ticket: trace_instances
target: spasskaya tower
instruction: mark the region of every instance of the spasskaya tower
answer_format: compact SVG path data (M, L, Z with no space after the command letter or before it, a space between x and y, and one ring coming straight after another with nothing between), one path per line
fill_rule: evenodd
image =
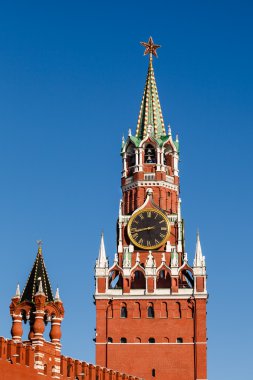
M102 366L133 374L147 380L207 380L206 349L206 307L207 299L205 258L202 254L199 234L197 234L196 250L193 265L189 264L184 242L184 223L181 213L181 201L179 195L179 141L177 136L173 139L170 126L166 132L153 69L153 56L157 56L159 45L155 45L151 37L147 43L141 43L145 48L144 54L149 56L148 72L135 135L129 130L127 141L122 141L121 155L123 164L121 182L122 194L117 225L117 250L112 265L109 265L105 250L103 234L101 238L99 254L95 268L96 288L95 292L96 314L96 363Z

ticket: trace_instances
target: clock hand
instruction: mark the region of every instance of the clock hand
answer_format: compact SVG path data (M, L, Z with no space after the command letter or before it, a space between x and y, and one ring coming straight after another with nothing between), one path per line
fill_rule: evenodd
M155 229L155 226L151 226L153 227L147 227L138 229L134 229L134 232L142 232L140 231Z

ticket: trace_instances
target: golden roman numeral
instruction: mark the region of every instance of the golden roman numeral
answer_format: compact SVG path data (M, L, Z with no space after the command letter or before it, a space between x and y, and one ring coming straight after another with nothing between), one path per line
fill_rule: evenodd
M138 237L138 233L134 233L133 236L134 239L137 239Z
M161 233L160 232L160 237L163 238L165 237L165 235Z
M151 243L148 239L146 243L147 246L151 246Z
M159 244L160 243L156 238L155 240L155 244Z
M143 214L141 214L139 215L142 220L144 219L144 218Z
M141 238L138 242L139 244L143 244L143 239Z
M151 218L151 211L147 212L147 217L150 218Z
M161 227L161 230L166 231L168 229L165 227Z
M159 223L159 224L164 223L165 223L165 220L163 218Z

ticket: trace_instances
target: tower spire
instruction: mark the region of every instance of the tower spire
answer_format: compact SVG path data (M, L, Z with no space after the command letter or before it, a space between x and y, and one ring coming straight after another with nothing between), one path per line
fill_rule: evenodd
M34 264L29 276L21 297L21 301L28 301L33 302L35 294L42 289L47 299L47 302L54 301L53 297L50 283L48 275L46 269L42 252L42 242L38 240L38 250Z
M197 231L197 235L196 246L194 262L194 267L201 267L203 266L203 262L204 256L203 258L202 250L201 246L200 239L199 231Z
M104 267L106 265L107 261L105 248L104 241L104 234L102 231L100 245L99 251L98 262L99 267Z
M150 37L148 43L142 42L141 41L141 45L145 47L144 55L149 54L149 63L147 77L142 100L137 124L136 133L136 137L143 139L148 134L156 138L158 138L166 134L164 122L157 89L154 73L152 56L158 57L156 50L161 46L154 44L152 37Z

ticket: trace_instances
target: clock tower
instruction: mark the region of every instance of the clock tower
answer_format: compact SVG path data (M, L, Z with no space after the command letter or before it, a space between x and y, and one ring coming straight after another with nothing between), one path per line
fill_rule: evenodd
M103 234L101 238L99 254L95 268L96 289L95 293L96 315L96 361L98 365L133 374L147 380L207 380L206 352L207 348L206 327L206 307L207 299L205 258L202 254L199 234L197 234L196 250L193 265L190 265L185 249L184 224L181 213L181 201L179 191L179 141L177 136L173 139L170 126L166 131L158 95L153 66L153 56L157 57L157 50L160 46L154 44L151 36L148 43L141 43L145 48L144 54L149 56L148 72L135 135L129 130L127 141L123 139L121 151L122 161L122 175L121 179L122 197L119 207L119 214L117 224L117 249L113 264L109 265L105 250Z

